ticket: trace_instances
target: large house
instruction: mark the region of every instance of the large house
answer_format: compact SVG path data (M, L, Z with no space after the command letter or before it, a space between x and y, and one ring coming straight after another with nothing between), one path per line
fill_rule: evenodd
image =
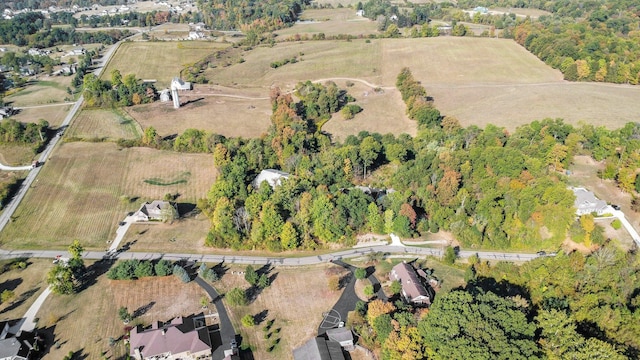
M207 327L202 324L198 324L195 319L188 317L178 317L167 323L155 322L150 329L143 330L139 326L131 330L130 337L130 356L137 360L154 360L158 359L173 360L200 360L212 358L212 342Z
M324 339L326 338L319 336L311 339L301 346L293 350L293 354L294 360L345 360L340 343L336 341Z
M273 169L266 169L261 171L259 175L252 181L252 186L257 190L264 181L265 181L273 188L280 185L283 179L288 179L290 175L285 172Z
M17 334L12 333L12 328L7 320L3 322L0 322L0 360L25 360L30 359L36 348L37 347L36 340L31 332L22 331Z
M430 295L416 271L412 265L402 262L393 267L390 275L390 279L400 282L402 289L402 294L406 301L409 303L421 305L431 305L431 299Z
M175 208L170 202L158 200L154 200L152 203L147 202L143 203L141 207L134 215L135 221L161 221L172 220L168 217L174 216L175 212Z
M608 206L606 201L596 198L594 194L584 188L577 187L571 188L574 193L575 197L574 207L576 208L576 214L579 216L592 213L597 213L598 215L602 215L608 211Z

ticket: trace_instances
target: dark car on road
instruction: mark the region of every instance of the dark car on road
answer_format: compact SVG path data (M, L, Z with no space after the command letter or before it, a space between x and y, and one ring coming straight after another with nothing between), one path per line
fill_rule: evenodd
M546 252L544 251L538 251L536 254L539 256L546 256Z
M611 207L615 210L620 210L620 206L615 204L612 204Z

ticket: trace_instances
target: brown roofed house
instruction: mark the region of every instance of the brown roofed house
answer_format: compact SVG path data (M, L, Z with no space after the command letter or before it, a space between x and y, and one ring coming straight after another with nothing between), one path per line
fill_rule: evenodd
M134 214L136 221L160 221L173 220L169 217L175 216L176 211L174 205L167 201L155 200L150 203L146 202L142 204L141 208Z
M403 262L394 266L390 274L390 279L399 281L402 286L402 293L405 300L409 303L424 305L431 305L431 299L429 293L423 284L416 271L412 265Z
M199 360L212 358L212 344L207 327L205 326L196 327L196 323L192 317L178 317L165 324L158 322L154 323L150 329L143 330L139 327L134 328L131 332L130 337L130 356L138 360L165 359L169 360L182 359Z

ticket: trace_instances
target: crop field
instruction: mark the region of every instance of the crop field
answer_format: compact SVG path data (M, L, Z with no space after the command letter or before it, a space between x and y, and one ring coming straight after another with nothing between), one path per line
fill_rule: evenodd
M30 123L39 122L40 118L46 120L50 125L50 126L55 128L61 125L68 113L72 105L58 104L53 105L44 105L21 109L19 113L11 117L17 121L25 123Z
M315 266L290 268L284 267L276 267L269 273L276 276L271 286L262 291L252 303L243 307L227 307L229 314L236 330L240 332L245 342L256 347L253 353L254 359L292 359L292 350L313 337L317 336L317 330L322 318L322 313L331 309L338 299L342 292L328 290L328 277L325 272L328 265ZM226 273L219 282L214 284L218 290L225 292L235 287L246 289L249 287L243 275L233 274L233 271L244 271L245 267L233 266ZM241 319L245 314L257 315L266 311L265 321L248 330L241 325ZM275 339L281 339L271 353L266 351ZM263 330L268 320L274 320L271 330L267 332ZM267 333L271 334L270 339L264 339ZM304 294L304 299L300 299L300 294ZM291 306L293 300L296 306ZM276 333L276 329L281 329Z
M348 34L357 36L373 34L377 33L377 26L376 22L364 17L356 16L356 10L347 8L340 8L338 9L312 9L304 11L300 17L300 21L291 27L280 30L275 33L278 35L277 41L281 41L297 34L301 35L305 34L309 35L323 33L327 36L331 36L343 34Z
M125 358L126 349L122 337L125 325L119 320L118 313L119 306L126 306L130 313L137 311L144 313L133 320L128 326L134 326L138 324L150 325L152 321L167 321L176 316L201 313L202 309L199 302L204 293L195 283L184 284L174 276L158 278L149 278L132 281L111 281L104 274L98 278L96 283L76 295L64 296L52 294L45 302L38 315L39 319L38 325L44 327L53 327L55 338L61 346L51 348L45 359L61 359L71 351L85 355L88 360L102 358L103 351L111 359ZM114 347L109 346L109 337L117 340ZM102 272L107 271L104 267L96 270Z
M150 104L127 108L128 114L138 122L144 128L152 126L163 136L180 133L189 128L205 130L226 136L257 137L266 131L270 124L271 106L268 96L268 90L264 90L265 94L261 97L256 99L246 99L227 97L219 97L214 93L193 92L180 98L183 105L180 109L174 109L171 102L163 103L158 102Z
M79 239L86 248L103 250L106 243L114 238L116 228L127 212L137 210L143 201L163 198L166 193L180 194L178 201L195 203L197 199L204 197L215 179L216 172L210 154L182 154L145 148L118 149L114 143L97 143L74 142L62 144L43 167L42 172L14 214L11 222L0 235L0 243L9 248L65 248L75 239ZM179 176L187 181L165 186L151 184L144 181L151 179L173 179Z
M91 109L93 110L84 109L75 119L67 131L67 136L85 139L106 139L110 140L125 139L133 139L139 137L142 131L136 121L130 118L125 114L119 110L101 109Z
M118 49L104 71L102 77L109 80L112 69L119 69L123 76L133 73L139 79L157 79L156 87L160 89L164 87L168 87L173 77L180 76L180 72L186 65L195 63L216 50L229 46L228 44L197 41L187 41L183 42L125 42Z
M23 90L5 97L4 101L11 104L12 106L17 107L40 105L64 102L65 98L70 97L66 90L71 84L72 77L60 76L55 77L43 76L40 80L26 85Z

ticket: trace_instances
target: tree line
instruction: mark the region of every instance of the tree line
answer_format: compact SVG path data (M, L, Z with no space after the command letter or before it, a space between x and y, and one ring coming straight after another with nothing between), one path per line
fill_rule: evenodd
M145 83L136 78L134 74L128 74L123 77L118 69L114 69L111 73L111 80L101 80L93 74L88 74L83 77L83 92L86 106L91 107L126 106L136 105L155 101L157 93L154 85L149 83Z
M27 46L40 48L49 47L62 44L85 43L97 43L112 44L125 37L130 35L129 31L114 30L91 32L77 32L72 28L51 28L52 24L50 20L45 18L42 13L30 12L18 14L11 19L4 19L0 20L0 42L20 46Z

